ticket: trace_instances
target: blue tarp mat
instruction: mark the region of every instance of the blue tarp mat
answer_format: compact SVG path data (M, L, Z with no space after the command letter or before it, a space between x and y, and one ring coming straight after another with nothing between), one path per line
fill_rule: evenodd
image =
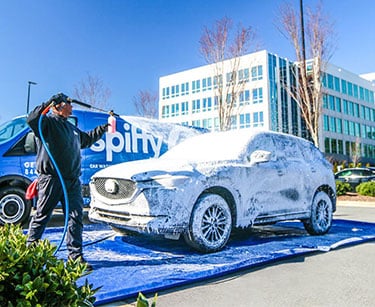
M256 227L246 231L241 231L234 233L224 250L216 253L208 254L197 253L188 247L182 240L176 241L144 236L122 236L114 232L106 226L97 224L85 225L84 236L84 248L85 258L94 266L94 271L84 278L94 285L94 288L102 287L96 294L96 305L104 304L131 297L135 299L139 292L153 294L160 290L209 278L216 277L243 269L265 264L298 255L319 251L326 252L341 246L361 243L375 239L375 223L370 223L342 220L334 220L332 228L328 234L321 236L309 236L300 222L286 222L278 223L272 226ZM48 228L44 236L57 245L61 238L62 228ZM64 244L57 256L65 259L67 255Z

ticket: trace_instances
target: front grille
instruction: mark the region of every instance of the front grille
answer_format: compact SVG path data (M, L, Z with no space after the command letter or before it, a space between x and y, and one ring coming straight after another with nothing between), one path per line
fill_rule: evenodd
M123 179L101 178L94 178L93 183L97 192L104 197L108 198L109 199L127 199L131 197L134 193L136 189L136 185L134 181ZM116 189L115 189L110 192L106 188L106 182L108 181L110 180L115 183L116 187Z

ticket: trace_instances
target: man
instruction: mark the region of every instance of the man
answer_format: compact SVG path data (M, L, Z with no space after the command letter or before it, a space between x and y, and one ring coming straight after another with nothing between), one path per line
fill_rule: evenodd
M28 116L27 121L36 136L37 146L36 168L39 175L38 180L38 198L36 212L32 218L29 227L27 243L29 245L37 241L41 238L43 233L56 205L61 201L64 212L64 214L68 214L68 223L66 240L69 257L69 259L75 260L85 263L83 256L82 244L83 218L83 200L81 192L81 183L79 178L81 173L81 148L89 147L95 142L100 139L107 129L108 124L102 125L87 133L81 131L67 120L72 113L72 107L69 97L61 93L51 97L50 100L35 108ZM42 118L42 132L43 136L64 180L68 196L69 207L69 211L65 213L65 204L62 186L55 168L45 148L42 143L39 128L39 120L43 111L47 111L50 106L53 113ZM88 270L93 268L87 263Z

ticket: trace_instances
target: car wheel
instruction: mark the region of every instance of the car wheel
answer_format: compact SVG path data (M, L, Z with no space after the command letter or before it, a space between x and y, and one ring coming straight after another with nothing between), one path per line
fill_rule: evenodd
M221 196L214 194L205 194L198 199L193 209L190 220L188 233L184 234L184 238L188 245L201 252L209 253L217 251L223 248L229 239L232 228L232 222L231 211L226 201Z
M20 224L22 225L28 221L30 216L31 208L31 201L27 200L25 196L25 191L20 188L14 187L0 189L0 224L3 225L7 223L12 224Z
M332 201L328 195L324 191L320 191L315 194L312 202L311 209L311 214L310 218L304 221L304 226L308 233L312 235L319 235L327 233L332 225L333 207Z

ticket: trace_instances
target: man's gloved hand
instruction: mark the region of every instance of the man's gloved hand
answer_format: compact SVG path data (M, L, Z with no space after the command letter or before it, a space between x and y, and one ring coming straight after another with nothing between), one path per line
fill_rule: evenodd
M110 126L110 124L106 123L107 124L100 125L99 128L101 132L102 133L109 131L108 130L108 126Z
M63 102L68 102L69 98L68 96L62 93L60 93L53 95L47 102L48 106L49 105L55 106L61 104Z

